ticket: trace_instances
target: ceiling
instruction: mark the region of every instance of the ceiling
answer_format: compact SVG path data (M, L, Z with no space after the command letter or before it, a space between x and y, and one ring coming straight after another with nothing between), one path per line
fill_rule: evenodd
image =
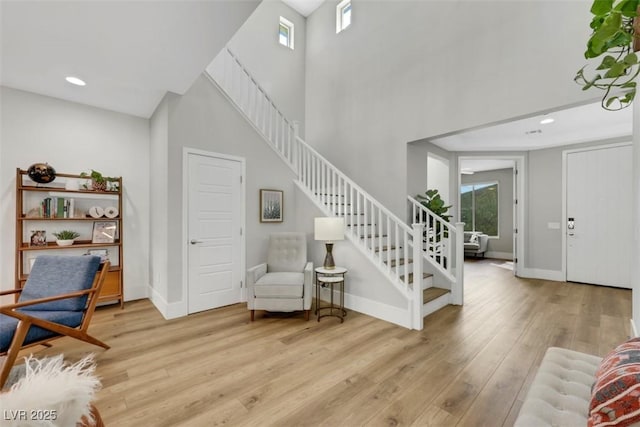
M307 17L317 9L325 0L281 0L286 4L295 10L302 15Z
M1 48L0 85L146 118L151 116L157 105L167 91L183 94L259 4L260 0L144 1L60 1L56 0L14 1L2 0L0 4L0 28ZM86 81L86 87L73 86L64 80L70 74Z
M449 151L525 151L608 139L632 135L632 107L616 112L605 111L598 102L553 112L546 114L540 114L525 118L435 138L427 140ZM555 122L548 124L540 124L541 119L552 117Z

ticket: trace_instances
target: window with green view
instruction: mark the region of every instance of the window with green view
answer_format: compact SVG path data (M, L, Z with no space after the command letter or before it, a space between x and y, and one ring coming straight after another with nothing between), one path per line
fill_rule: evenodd
M461 185L461 221L465 223L464 230L481 232L494 237L498 237L498 183L471 184Z

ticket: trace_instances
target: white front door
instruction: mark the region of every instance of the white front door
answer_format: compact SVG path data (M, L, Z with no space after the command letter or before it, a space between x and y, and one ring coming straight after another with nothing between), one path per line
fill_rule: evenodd
M189 153L188 158L188 275L188 312L192 313L241 302L241 238L243 193L241 180L242 168L241 161Z
M630 271L632 239L631 203L632 195L632 149L630 145L567 153L567 215L566 222L567 244L567 280L584 283L630 288Z

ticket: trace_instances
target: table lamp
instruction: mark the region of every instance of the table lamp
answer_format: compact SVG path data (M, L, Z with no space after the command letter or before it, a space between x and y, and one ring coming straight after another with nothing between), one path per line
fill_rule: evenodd
M315 219L314 235L315 240L325 241L326 251L326 256L323 265L325 269L334 269L335 265L332 254L333 241L344 240L344 227L345 225L344 218L334 217L320 217Z

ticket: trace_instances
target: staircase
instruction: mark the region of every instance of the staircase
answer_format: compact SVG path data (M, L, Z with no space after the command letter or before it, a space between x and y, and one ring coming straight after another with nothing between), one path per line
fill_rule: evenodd
M463 262L462 223L452 225L443 221L418 203L412 209L413 217L418 219L412 226L408 225L361 188L299 137L296 124L290 122L232 52L226 47L206 69L212 83L220 89L271 147L294 172L297 177L296 184L326 216L339 216L345 218L346 228L345 235L367 258L407 300L406 310L408 318L406 324L415 329L422 330L425 316L449 304L462 304L463 275ZM417 286L414 282L416 277L423 278ZM434 287L435 278L441 288Z

